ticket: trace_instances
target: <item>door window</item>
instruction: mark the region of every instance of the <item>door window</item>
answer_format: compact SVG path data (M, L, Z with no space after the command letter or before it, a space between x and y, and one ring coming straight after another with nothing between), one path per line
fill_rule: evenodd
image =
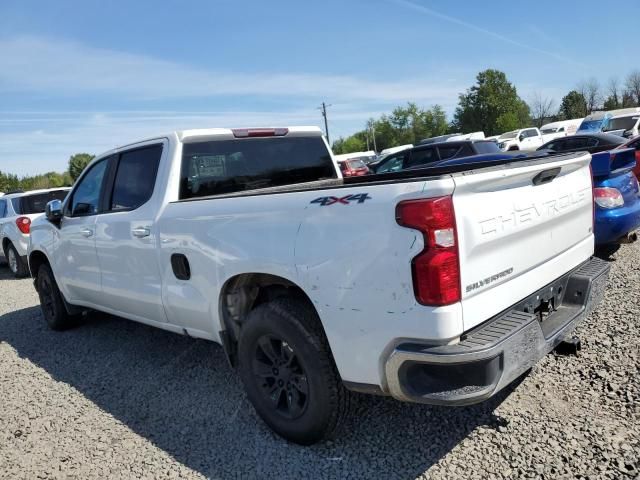
M587 138L583 137L573 137L566 140L566 145L565 150L573 150L587 148L590 143Z
M113 211L133 210L141 206L150 199L154 189L157 173L163 149L161 144L122 153L119 159L109 209Z
M461 146L443 146L438 148L440 157L441 161L442 160L448 159L454 157L461 150ZM466 155L462 155L460 156L464 156Z
M6 201L4 200L0 200L0 218L4 218L6 216L6 212L7 208L6 207Z
M68 210L71 216L76 216L93 215L99 212L100 197L103 186L103 182L108 164L108 159L104 159L93 165L81 179L72 196Z
M401 153L390 158L383 163L376 169L376 173L384 173L393 172L397 171L402 170L406 154L405 153Z
M426 164L431 163L438 160L435 148L427 148L425 149L415 150L411 152L410 157L405 168L409 168Z

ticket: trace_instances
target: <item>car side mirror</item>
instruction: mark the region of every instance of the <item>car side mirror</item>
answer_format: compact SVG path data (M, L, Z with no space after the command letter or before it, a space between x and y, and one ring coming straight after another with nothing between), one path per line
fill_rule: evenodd
M48 221L55 224L59 224L63 216L62 206L62 202L59 200L51 200L46 204L45 209L45 215Z
M519 141L523 141L525 138L525 137L522 133L519 137Z

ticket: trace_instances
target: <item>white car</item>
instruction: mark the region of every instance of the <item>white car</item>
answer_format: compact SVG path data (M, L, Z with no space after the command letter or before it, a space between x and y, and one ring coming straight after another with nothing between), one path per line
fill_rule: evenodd
M64 200L70 188L58 188L45 190L37 190L25 192L10 193L0 197L0 256L4 257L14 275L20 277L28 275L27 252L30 233L30 225L35 218L44 213L46 203L54 199Z
M512 151L517 150L532 151L544 144L543 138L538 128L526 128L504 133L498 137L497 143L499 148L503 151Z
M554 139L572 135L574 135L582 122L585 118L578 118L580 119L575 119L552 122L544 125L539 129L542 135L545 143Z
M282 128L186 130L151 138L101 154L87 167L64 202L49 202L46 215L32 223L29 263L47 324L54 329L69 328L82 310L95 309L180 334L219 342L238 372L255 410L273 430L291 441L309 445L333 434L349 411L350 391L384 394L405 401L459 406L486 400L514 381L565 338L603 296L610 264L594 258L593 203L589 153L497 160L439 169L437 175L406 171L344 180L320 129L313 127Z
M640 113L630 113L612 116L603 130L604 133L615 134L627 138L631 138L640 134Z

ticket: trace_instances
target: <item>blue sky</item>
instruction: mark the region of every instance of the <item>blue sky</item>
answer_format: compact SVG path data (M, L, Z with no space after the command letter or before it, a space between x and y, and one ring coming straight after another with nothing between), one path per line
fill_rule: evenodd
M240 1L213 0L155 1L58 1L0 0L0 170L22 175L65 170L69 155L83 151L98 153L128 141L176 129L216 126L321 125L322 120L317 107L323 100L333 105L329 111L331 137L344 136L362 128L368 118L390 111L395 106L412 100L425 107L438 103L452 114L459 94L472 85L478 71L493 67L504 71L526 101L536 92L555 98L557 105L564 94L582 80L595 76L603 85L613 75L621 77L639 67L635 37L640 13L640 2L634 0L614 9L602 1L558 2L406 0Z

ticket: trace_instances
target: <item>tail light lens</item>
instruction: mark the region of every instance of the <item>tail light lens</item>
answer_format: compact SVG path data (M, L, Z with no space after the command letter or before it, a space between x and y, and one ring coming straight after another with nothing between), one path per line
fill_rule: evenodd
M261 137L282 136L286 136L289 132L288 128L255 128L249 129L243 128L245 129L234 129L232 130L234 137L239 138Z
M448 305L460 301L461 297L459 257L454 207L450 196L436 198L405 201L397 205L396 212L396 219L399 225L418 230L423 234L425 247L423 251L412 260L412 268L414 291L417 301L423 305L436 306Z
M597 205L602 208L606 209L610 209L620 207L624 205L624 201L623 197L621 193L618 189L609 187L598 187L594 189L594 200Z
M23 216L16 218L16 224L18 229L24 234L28 234L30 233L30 229L31 221L29 217L21 217Z

